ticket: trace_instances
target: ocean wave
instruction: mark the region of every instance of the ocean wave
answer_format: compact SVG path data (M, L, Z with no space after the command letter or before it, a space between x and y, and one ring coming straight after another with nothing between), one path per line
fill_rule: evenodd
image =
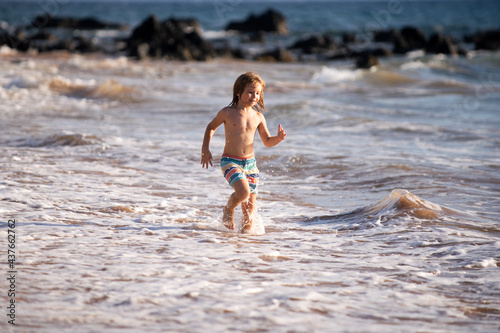
M74 56L68 61L68 65L72 67L80 69L93 70L101 70L126 69L131 67L133 68L135 67L133 63L129 61L129 59L123 56L114 58L100 58L96 59L88 57L80 56Z
M218 30L207 30L202 32L202 36L207 39L218 39L232 37L237 35L234 31Z
M424 68L425 69L430 67L424 63L420 60L414 60L416 61L411 61L401 64L400 69L403 70L407 71L408 70L415 70Z
M392 217L410 216L422 219L435 219L447 213L451 213L452 211L431 202L425 200L413 194L406 190L399 189L395 189L386 197L372 206L369 206L363 209L363 214L371 215L379 217L388 214Z
M443 89L449 93L460 94L464 95L467 94L474 94L475 90L473 86L454 80L449 79L447 80L438 80L425 83L423 86L431 91L436 91L443 92Z
M311 83L328 85L352 82L362 82L379 87L396 87L418 83L418 80L397 72L385 69L374 69L369 71L365 70L341 69L323 66L321 70L315 73L311 79Z
M31 89L38 88L40 84L39 78L33 75L20 75L22 76L17 76L11 79L10 82L5 85L4 88L7 89L17 88L22 89Z
M387 70L376 70L365 73L364 80L369 83L378 86L397 86L413 84L417 82L417 80L399 73L393 71Z
M39 137L32 137L19 139L13 142L15 146L20 147L30 147L34 148L49 147L72 146L82 146L100 144L102 143L102 139L100 137L93 135L89 135L77 133L60 133L47 136Z
M57 76L50 80L49 85L49 89L60 94L79 98L106 99L117 100L123 102L136 102L142 99L140 92L135 89L122 84L114 79L109 79L98 85L96 85L92 82L85 83L80 81L73 81L63 77Z
M362 70L340 69L329 67L323 66L320 71L316 72L311 79L312 83L331 84L340 83L348 81L354 81L358 79L362 76Z
M3 56L14 56L18 55L19 52L17 50L7 47L9 46L3 45L1 46L0 47L0 55Z
M361 227L360 223L365 223L365 227L372 227L393 220L397 220L408 217L423 220L438 220L447 216L457 215L459 213L423 199L403 189L395 189L386 197L374 204L346 213L330 216L322 216L311 219L307 222L333 223L344 222L346 229L357 229Z

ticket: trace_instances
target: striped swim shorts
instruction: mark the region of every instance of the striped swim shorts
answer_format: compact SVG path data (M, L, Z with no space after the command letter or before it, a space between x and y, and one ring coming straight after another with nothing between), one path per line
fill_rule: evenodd
M221 159L220 165L225 178L232 187L235 182L241 179L246 179L248 182L250 190L250 193L256 193L259 191L257 189L259 177L259 171L256 165L256 161L254 156L249 158L245 159L224 154Z

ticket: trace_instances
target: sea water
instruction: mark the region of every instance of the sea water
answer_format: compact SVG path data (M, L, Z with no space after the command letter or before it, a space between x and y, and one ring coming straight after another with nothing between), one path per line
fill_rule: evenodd
M499 53L475 52L468 57L431 56L417 53L380 60L382 65L372 70L355 70L349 60L337 62L276 64L221 60L201 63L153 61L138 62L119 56L51 54L29 55L2 48L0 66L0 168L0 206L2 262L1 331L20 332L497 332L500 326L500 197ZM201 145L206 125L231 100L233 80L245 71L258 71L266 82L265 95L267 125L273 135L281 123L288 138L273 149L264 147L257 135L255 149L261 176L255 227L249 236L221 227L222 208L231 192L219 168L201 169ZM16 326L8 324L8 263L7 259L9 220L15 220ZM224 145L222 127L212 138L211 150L217 164Z

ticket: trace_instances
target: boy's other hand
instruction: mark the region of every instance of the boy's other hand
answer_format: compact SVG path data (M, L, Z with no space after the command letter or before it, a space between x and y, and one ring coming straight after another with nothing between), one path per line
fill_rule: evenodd
M207 152L202 153L201 160L202 168L207 168L208 170L208 165L213 166L212 161L212 155L209 151Z

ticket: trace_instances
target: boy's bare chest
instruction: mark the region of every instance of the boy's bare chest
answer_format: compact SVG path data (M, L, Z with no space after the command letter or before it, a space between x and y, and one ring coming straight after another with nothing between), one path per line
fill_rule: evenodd
M230 117L226 125L232 129L232 130L239 131L247 132L248 131L254 132L259 124L259 118L253 115L235 115L234 117Z

